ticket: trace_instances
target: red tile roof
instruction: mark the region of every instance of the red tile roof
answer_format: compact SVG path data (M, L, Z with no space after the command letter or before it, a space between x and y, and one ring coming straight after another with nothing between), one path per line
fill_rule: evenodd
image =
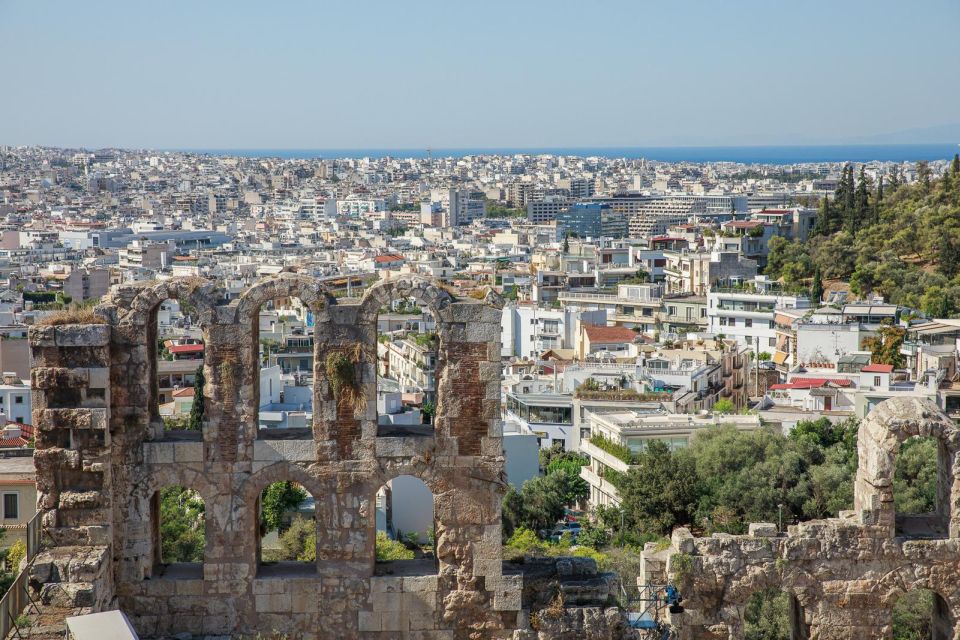
M195 392L194 387L185 387L180 389L174 390L171 395L175 398L180 398L193 397Z
M862 368L860 372L875 373L891 373L894 369L893 365L885 364L871 364Z
M793 378L792 382L772 385L768 388L773 390L794 389L807 389L820 388L829 385L841 387L849 387L853 385L852 381L848 379L808 378Z
M174 345L168 347L168 351L172 354L181 354L202 353L204 350L204 344L185 344L183 345Z
M384 263L402 261L404 260L404 257L399 255L394 255L384 255L376 256L373 260L377 263Z
M613 327L585 324L584 329L590 342L594 344L628 343L632 343L638 334L631 329L617 326Z

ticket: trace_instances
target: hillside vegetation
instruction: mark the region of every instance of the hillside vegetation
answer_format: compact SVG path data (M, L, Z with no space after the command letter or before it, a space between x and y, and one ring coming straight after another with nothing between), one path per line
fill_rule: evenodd
M919 309L929 316L946 317L960 313L960 158L955 157L951 166L943 177L934 180L926 163L917 163L918 181L909 185L902 184L897 172L875 183L860 170L855 178L853 166L848 166L833 199L822 201L813 237L807 243L791 242L778 237L771 240L767 274L796 286L811 284L815 290L822 279L847 279L854 293L864 296L874 293L883 295L887 301Z

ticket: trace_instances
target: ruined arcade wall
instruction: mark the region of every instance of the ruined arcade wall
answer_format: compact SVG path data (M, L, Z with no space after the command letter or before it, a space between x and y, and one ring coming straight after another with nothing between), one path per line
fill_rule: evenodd
M960 445L960 429L930 401L901 397L880 403L862 423L858 435L859 466L855 488L855 509L832 519L806 522L790 527L783 536L772 523L751 524L749 535L718 534L698 539L686 529L674 530L670 549L663 551L650 544L643 553L645 579L650 582L675 581L684 597L685 613L669 616L678 638L686 640L731 640L743 638L745 609L753 593L766 589L782 590L790 596L792 639L851 640L892 638L892 609L898 598L913 590L928 589L938 595L942 610L935 611L936 640L960 639L960 542L958 520L960 501L960 471L956 455ZM913 436L934 436L940 444L940 493L938 513L918 516L894 513L893 474L901 443ZM899 533L911 530L911 520L921 534Z
M131 617L140 635L233 634L277 631L304 638L338 637L505 638L520 626L520 577L502 575L500 504L505 488L499 415L500 313L493 303L455 299L433 283L419 278L402 278L374 285L361 300L334 299L316 279L283 273L256 284L230 303L213 284L196 278L118 287L96 311L103 324L35 327L31 329L39 502L44 528L55 546L37 559L31 582L44 599L71 609L96 610L119 606ZM432 436L377 437L376 410L376 317L381 306L400 297L412 297L436 316L438 329L437 408ZM265 301L296 296L315 313L313 432L292 440L258 440L257 418L259 377L257 315ZM205 341L205 421L201 437L192 441L166 437L156 409L156 308L167 297L186 301L197 311ZM405 474L421 478L434 494L437 569L422 575L374 576L375 493L387 480ZM295 575L265 571L258 563L257 499L265 486L280 479L298 482L316 499L317 561ZM172 484L196 490L205 501L206 543L203 564L172 569L159 564L155 493ZM343 352L353 363L359 402L334 394L324 366L328 353Z

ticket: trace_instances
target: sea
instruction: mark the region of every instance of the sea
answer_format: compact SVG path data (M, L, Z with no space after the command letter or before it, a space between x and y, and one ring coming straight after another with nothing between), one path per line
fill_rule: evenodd
M616 147L471 148L370 149L177 149L186 152L225 156L256 157L289 159L342 158L391 158L461 157L481 155L542 155L638 159L642 158L666 162L723 162L777 165L807 163L867 162L876 161L905 162L944 160L952 158L960 149L957 143L933 144L833 145L755 146Z

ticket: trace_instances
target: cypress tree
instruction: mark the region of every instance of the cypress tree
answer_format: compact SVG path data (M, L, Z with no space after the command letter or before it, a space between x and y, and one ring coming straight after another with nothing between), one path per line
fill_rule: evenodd
M821 201L817 217L813 231L814 235L829 235L834 231L833 227L832 212L828 196L824 195Z
M960 177L960 154L955 154L951 167L954 177Z
M810 294L814 304L818 305L823 298L824 290L821 271L819 267L817 267L814 272L813 281Z
M195 378L193 403L191 407L189 426L188 429L194 431L201 431L205 412L203 389L205 382L204 377L203 364L200 364L196 371Z
M929 163L926 161L918 161L916 166L918 181L924 194L929 194L931 184L930 181L930 174Z
M869 211L869 192L867 182L867 178L865 175L865 167L861 165L857 184L855 192L855 228L861 227L866 221L865 219Z
M854 171L852 165L846 165L846 171L844 192L845 198L844 204L845 210L845 214L849 216L856 206L856 199L854 179Z
M900 172L899 166L895 165L891 171L890 182L890 188L891 192L896 191L899 187L901 183Z

